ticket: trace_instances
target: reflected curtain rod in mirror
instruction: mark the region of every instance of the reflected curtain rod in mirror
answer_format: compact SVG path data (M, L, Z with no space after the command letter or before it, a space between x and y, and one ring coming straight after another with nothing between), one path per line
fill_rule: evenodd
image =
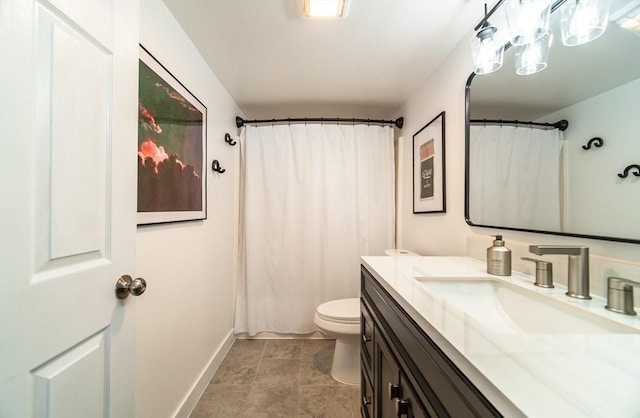
M566 120L561 120L557 122L553 123L546 123L527 121L512 120L494 119L471 119L469 123L476 124L495 124L502 125L525 126L532 126L545 127L549 128L558 129L564 132L568 127L570 123Z

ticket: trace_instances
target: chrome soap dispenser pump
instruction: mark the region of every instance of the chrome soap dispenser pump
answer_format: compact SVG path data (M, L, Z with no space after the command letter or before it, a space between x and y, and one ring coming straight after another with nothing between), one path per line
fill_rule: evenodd
M511 250L506 247L501 235L492 235L495 239L492 246L487 249L486 257L487 267L487 272L490 274L502 276L511 276Z

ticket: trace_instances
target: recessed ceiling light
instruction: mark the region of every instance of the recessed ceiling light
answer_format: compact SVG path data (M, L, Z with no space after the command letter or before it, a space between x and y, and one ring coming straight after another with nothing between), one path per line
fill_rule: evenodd
M613 21L625 29L632 31L640 36L640 1L630 1L630 2L621 7L616 10L612 10L609 17L611 21Z
M342 18L346 16L347 6L347 0L302 0L302 12L305 17L316 18Z

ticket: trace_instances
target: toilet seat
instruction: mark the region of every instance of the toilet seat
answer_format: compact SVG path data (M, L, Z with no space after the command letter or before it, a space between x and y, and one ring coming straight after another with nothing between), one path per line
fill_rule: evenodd
M316 314L320 318L326 321L345 324L356 324L360 322L360 302L359 298L346 298L348 299L331 300L333 301L326 302L318 306Z

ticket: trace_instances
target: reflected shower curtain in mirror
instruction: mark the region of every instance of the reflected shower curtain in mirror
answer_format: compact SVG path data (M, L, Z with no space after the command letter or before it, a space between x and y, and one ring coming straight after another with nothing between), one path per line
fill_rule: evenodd
M488 225L516 226L520 228L557 231L561 229L561 154L563 142L563 133L557 129L547 130L529 127L471 125L470 130L470 172L475 174L469 180L469 201L474 203L469 208L469 215L475 224Z
M358 296L360 283L360 255L383 255L385 250L394 246L394 172L393 129L389 127L359 125L295 124L290 125L245 126L240 142L242 159L240 257L236 304L235 333L247 332L251 336L263 331L300 334L316 331L313 318L318 305L329 300Z

